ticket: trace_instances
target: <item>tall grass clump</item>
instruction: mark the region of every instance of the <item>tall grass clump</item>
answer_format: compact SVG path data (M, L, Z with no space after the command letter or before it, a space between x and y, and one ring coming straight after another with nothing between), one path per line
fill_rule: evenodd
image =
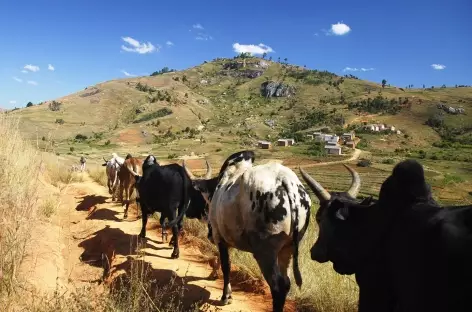
M38 198L38 178L40 167L38 151L20 137L19 128L19 120L0 113L0 158L0 277L0 306L6 307L8 298L14 291L17 285L19 268L25 256L26 246L31 234L37 216L36 205Z
M102 166L99 167L97 166L90 169L89 175L92 179L94 181L103 186L107 186L107 177L105 168Z

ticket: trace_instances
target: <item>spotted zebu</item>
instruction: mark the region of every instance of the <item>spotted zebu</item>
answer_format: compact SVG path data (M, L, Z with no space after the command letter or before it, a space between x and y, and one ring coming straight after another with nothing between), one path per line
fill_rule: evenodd
M229 304L232 299L230 281L229 283L230 263L228 248L233 247L253 254L271 290L274 311L278 312L283 310L287 294L290 288L290 280L288 276L288 268L292 255L294 260L293 268L296 284L301 287L302 279L298 263L298 251L299 243L308 227L311 202L310 197L295 173L287 167L277 163L269 163L253 167L255 156L253 151L241 151L228 157L224 163L217 178L206 180L194 180L193 185L209 202L209 218L212 234L212 241L218 246L221 266L224 277L224 287L221 299L223 304Z

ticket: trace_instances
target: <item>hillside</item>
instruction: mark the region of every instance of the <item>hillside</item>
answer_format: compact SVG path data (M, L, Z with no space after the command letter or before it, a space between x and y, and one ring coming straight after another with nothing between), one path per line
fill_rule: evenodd
M228 154L236 149L257 147L257 140L275 141L281 137L294 137L299 144L290 148L275 147L270 150L258 150L259 158L281 159L295 164L304 161L312 161L325 157L323 149L310 142L302 143L313 130L328 127L327 132L341 133L353 129L361 140L358 147L364 151L362 157L367 157L375 162L392 164L392 158L412 157L435 160L471 162L472 130L472 87L410 89L393 87L358 79L351 75L343 77L324 71L311 70L287 64L242 55L231 59L217 59L183 71L162 73L157 71L154 76L131 78L104 82L56 100L9 112L21 117L21 131L28 138L34 140L40 146L62 155L67 154L76 158L80 155L87 155L90 160L100 161L112 151L145 155L150 152L163 159L206 154L217 169ZM397 129L400 133L374 133L363 130L361 126L367 123L384 123ZM450 114L449 107L462 109L460 113ZM353 150L343 148L343 154L349 154Z

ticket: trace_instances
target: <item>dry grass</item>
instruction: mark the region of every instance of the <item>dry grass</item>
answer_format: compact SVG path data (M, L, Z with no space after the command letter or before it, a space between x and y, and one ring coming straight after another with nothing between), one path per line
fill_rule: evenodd
M93 179L92 180L103 186L107 186L107 178L105 169L101 165L100 167L96 166L94 167L92 167L89 172L89 176Z
M39 207L39 211L41 215L45 216L47 218L51 217L56 211L58 201L57 198L55 198L51 196L44 200Z
M62 185L66 185L70 183L77 182L83 182L84 180L82 173L78 172L73 172L69 170L69 168L60 163L58 159L54 162L48 162L47 165L49 175L52 185L59 187Z
M0 306L5 306L5 301L14 291L18 282L18 270L25 255L25 246L30 237L31 231L37 217L36 205L37 199L39 167L38 152L32 147L21 139L18 129L18 120L8 117L4 114L0 114L0 149L0 205Z

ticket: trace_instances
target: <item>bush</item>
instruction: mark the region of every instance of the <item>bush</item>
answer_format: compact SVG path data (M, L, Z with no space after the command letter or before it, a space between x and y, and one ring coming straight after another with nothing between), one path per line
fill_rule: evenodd
M70 152L74 152L75 149L72 145L70 148Z
M56 118L55 123L63 125L61 124L64 124L64 120L62 119L57 119Z
M382 162L384 164L394 164L395 162L393 159L389 158L387 159L383 159Z
M362 167L370 167L371 165L371 161L367 159L364 159L360 160L357 164L357 166Z
M33 103L32 102L28 102L26 105L26 107L32 107L33 105Z
M174 153L168 155L168 159L174 159L178 157L178 155Z
M108 140L103 144L106 146L107 146L111 143L110 140Z
M58 102L53 100L53 101L48 104L49 109L52 111L59 111L61 108L62 107L62 103Z
M306 150L305 154L312 156L319 157L324 156L326 155L326 151L324 147L324 143L320 142L315 142L312 144L310 144Z
M88 139L88 137L86 135L78 134L75 136L75 140L78 141L83 141Z
M140 118L134 121L134 123L138 123L151 120L153 119L163 117L172 114L173 112L171 109L167 108L162 108L157 111L147 114L144 115Z

